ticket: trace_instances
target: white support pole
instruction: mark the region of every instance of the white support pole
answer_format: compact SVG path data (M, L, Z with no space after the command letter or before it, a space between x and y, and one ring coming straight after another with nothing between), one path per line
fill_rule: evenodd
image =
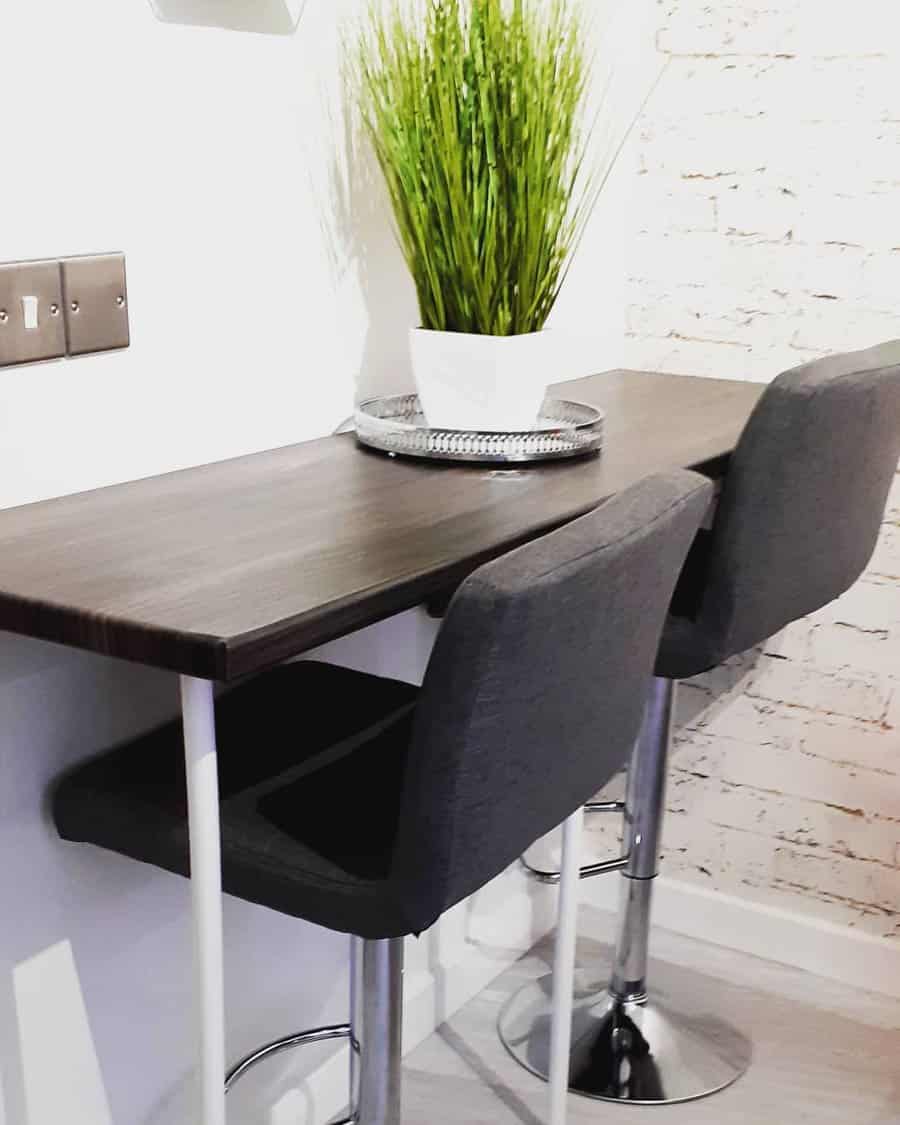
M195 990L199 1037L199 1125L226 1125L225 1094L225 1029L220 817L213 686L211 682L182 676L181 683L188 799L195 966Z
M550 1107L550 1125L565 1125L567 1113L574 992L578 910L579 900L582 833L585 809L580 808L563 824L563 843L557 929L554 960L549 1085Z

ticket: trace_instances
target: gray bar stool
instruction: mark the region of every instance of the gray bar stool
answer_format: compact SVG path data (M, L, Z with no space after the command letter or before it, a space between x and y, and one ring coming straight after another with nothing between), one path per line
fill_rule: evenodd
M657 873L676 682L706 671L768 639L796 619L816 611L846 591L862 574L874 550L900 452L900 340L865 351L826 358L781 374L764 393L732 457L712 529L700 533L689 555L664 629L642 731L632 759L625 803L625 856L581 871L583 878L618 867L622 870L622 906L611 980L601 986L602 971L579 973L572 1034L570 1089L597 1099L644 1104L687 1101L716 1092L737 1079L751 1063L751 1045L710 1002L699 1000L689 979L668 966L655 998L648 995L648 953L653 885ZM550 987L546 980L527 987L511 999L500 1019L500 1037L522 1065L546 1078L549 1066ZM538 872L546 881L557 881L558 872ZM589 806L606 812L618 806Z
M257 1062L289 1047L336 1037L351 1041L351 1120L364 1125L399 1125L401 1095L400 1074L403 937L418 934L513 863L526 847L566 819L624 765L638 731L664 617L683 561L711 498L711 485L693 473L677 472L648 480L559 530L481 568L461 586L447 612L420 692L403 684L313 662L284 665L218 700L223 882L227 893L353 936L351 1022L272 1042L237 1065L227 1078L230 1086ZM67 840L91 843L182 875L190 873L181 724L174 722L75 769L55 789L53 808L58 831ZM567 1087L563 1070L555 1112L560 1121ZM557 1030L567 1041L571 1004Z

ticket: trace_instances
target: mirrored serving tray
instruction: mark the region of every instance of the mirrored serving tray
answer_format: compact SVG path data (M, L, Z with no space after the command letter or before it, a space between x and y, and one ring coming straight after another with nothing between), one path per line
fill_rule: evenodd
M605 415L599 410L584 404L553 398L546 399L534 430L518 432L501 432L446 430L429 428L416 395L408 394L370 399L361 403L355 413L356 436L361 444L392 454L443 461L503 463L528 463L584 456L599 453L603 445Z

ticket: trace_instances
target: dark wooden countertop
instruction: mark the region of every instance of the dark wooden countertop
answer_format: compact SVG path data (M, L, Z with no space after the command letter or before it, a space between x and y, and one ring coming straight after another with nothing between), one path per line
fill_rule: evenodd
M601 458L514 471L424 465L361 451L347 434L0 512L0 628L205 678L227 680L254 672L349 631L408 608L463 577L479 563L572 518L647 475L670 468L712 466L728 456L763 388L754 384L633 372L614 372L562 385L564 395L607 409L607 448Z

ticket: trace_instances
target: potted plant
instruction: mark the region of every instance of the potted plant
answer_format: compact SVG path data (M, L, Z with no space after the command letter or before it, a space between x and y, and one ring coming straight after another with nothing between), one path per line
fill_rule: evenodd
M584 122L591 60L584 23L572 0L424 0L388 0L387 9L373 7L355 50L354 82L365 127L387 186L400 245L415 283L422 321L411 337L413 369L422 406L431 427L515 432L533 428L554 371L546 326L596 194L587 159L589 136Z

